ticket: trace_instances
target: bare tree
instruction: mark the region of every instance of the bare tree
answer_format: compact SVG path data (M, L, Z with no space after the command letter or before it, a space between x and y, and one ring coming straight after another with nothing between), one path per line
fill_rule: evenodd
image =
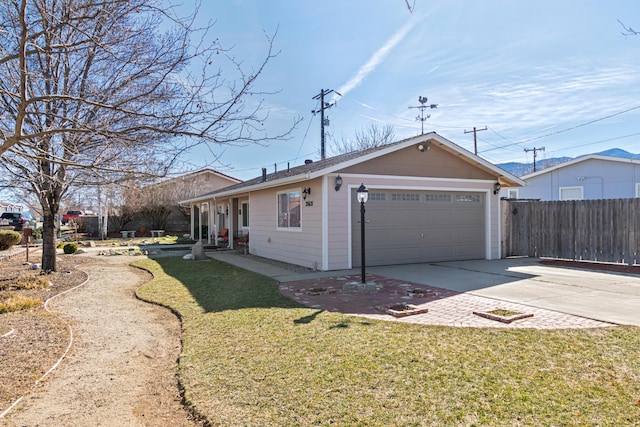
M194 24L197 8L192 16L179 17L175 7L157 0L5 0L0 5L0 163L6 171L0 177L5 183L22 184L37 197L42 207L44 235L42 269L55 270L55 221L61 202L71 187L81 185L95 186L142 176L163 176L183 152L198 144L220 145L258 143L286 137L290 131L270 136L263 131L264 114L261 99L266 93L254 90L256 80L272 57L272 38L266 37L266 55L252 70L248 70L217 42L192 44L192 40L206 40L212 24L198 30ZM158 28L170 28L161 34Z
M395 137L395 131L391 125L378 126L375 122L371 122L368 127L356 131L353 139L344 139L337 141L333 150L336 154L340 154L367 149L392 143Z
M623 30L621 34L625 36L630 36L628 35L636 36L640 35L640 31L635 31L632 27L628 26L625 25L622 21L618 19L619 24L622 26Z

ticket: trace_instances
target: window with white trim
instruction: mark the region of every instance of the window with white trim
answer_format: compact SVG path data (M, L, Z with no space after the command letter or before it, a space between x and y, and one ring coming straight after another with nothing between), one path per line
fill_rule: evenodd
M248 202L244 202L243 204L242 202L242 215L241 213L242 221L242 227L247 228L249 227L249 204Z
M297 190L277 194L278 214L278 228L301 228L301 192Z
M518 199L518 189L508 189L507 192L507 198L510 199Z
M583 187L560 187L559 192L559 196L560 200L583 200Z
M636 188L635 193L635 197L640 197L640 183L636 183L635 188Z

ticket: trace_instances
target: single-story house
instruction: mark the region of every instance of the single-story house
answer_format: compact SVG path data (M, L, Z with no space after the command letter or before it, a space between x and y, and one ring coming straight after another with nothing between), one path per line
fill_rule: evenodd
M550 201L567 200L609 199L640 197L640 160L636 159L591 154L576 158L548 168L525 175L520 178L527 183L524 187L503 190L505 197L515 199L537 199Z
M184 201L194 209L205 204L209 206L209 230L214 229L206 238L216 243L217 233L223 228L229 229L229 235L249 234L249 253L260 256L320 270L346 269L361 266L361 207L356 197L356 190L363 184L369 192L365 206L366 266L452 260L500 258L500 187L521 186L523 181L433 132L383 146L345 154L271 173L265 171L256 178Z

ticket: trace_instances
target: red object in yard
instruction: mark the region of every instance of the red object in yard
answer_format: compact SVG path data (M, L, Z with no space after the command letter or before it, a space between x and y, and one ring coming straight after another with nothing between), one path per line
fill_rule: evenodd
M62 224L67 224L68 222L77 220L79 217L84 215L85 214L81 211L77 210L71 210L62 215Z

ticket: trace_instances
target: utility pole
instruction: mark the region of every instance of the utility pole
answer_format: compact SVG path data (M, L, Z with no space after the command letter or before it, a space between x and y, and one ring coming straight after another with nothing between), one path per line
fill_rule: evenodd
M469 131L465 130L464 131L465 134L473 132L474 136L474 154L477 155L477 131L483 131L488 130L486 126L482 129L476 129L476 127L473 128L473 131Z
M537 151L545 151L545 147L535 147L531 149L529 149L525 148L524 151L527 152L533 152L533 171L536 172L536 163Z
M329 125L329 120L325 118L325 110L330 108L335 105L335 101L334 103L325 102L325 96L335 92L337 95L342 96L341 94L332 90L327 90L321 89L320 93L311 99L320 100L320 109L316 110L311 110L314 115L320 112L321 116L321 159L325 159L325 133L324 128Z
M422 104L419 106L411 106L407 108L416 108L420 110L421 114L416 117L416 121L421 121L421 134L424 134L424 123L426 119L430 118L430 114L425 117L424 110L428 108L432 109L436 109L438 104L425 105L429 98L425 97L419 96L418 101Z

